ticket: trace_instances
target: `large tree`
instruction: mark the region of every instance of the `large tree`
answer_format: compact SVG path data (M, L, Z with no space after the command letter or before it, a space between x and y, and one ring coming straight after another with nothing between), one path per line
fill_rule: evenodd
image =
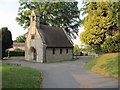
M120 51L120 49L118 47L120 46L119 42L120 36L119 34L120 32L118 16L120 15L120 2L91 2L89 3L88 3L84 9L87 14L87 15L84 20L84 29L85 31L81 33L80 38L82 42L86 44L91 46L95 51L95 52L99 53L97 52L116 52ZM115 44L116 45L116 48L114 48L114 47ZM110 47L111 45L113 46L113 47ZM111 42L108 41L112 40L111 41ZM109 48L110 48L112 49L110 50ZM112 45L112 44L114 44L114 45Z
M20 25L25 29L29 27L30 25L30 15L32 10L37 10L37 11L40 16L40 24L44 24L51 25L55 27L61 27L65 29L68 35L74 37L77 33L78 35L78 29L79 31L78 27L80 26L79 11L78 7L77 6L78 2L42 2L38 1L32 2L30 0L26 0L26 2L22 1L24 0L19 0L20 6L18 12L18 17L17 15L16 20L18 23Z
M2 59L5 55L5 50L12 47L13 43L12 39L12 35L10 31L9 31L7 27L4 27L0 29L0 32L2 32Z
M16 42L20 43L24 43L26 39L27 38L23 35L21 35L16 38Z

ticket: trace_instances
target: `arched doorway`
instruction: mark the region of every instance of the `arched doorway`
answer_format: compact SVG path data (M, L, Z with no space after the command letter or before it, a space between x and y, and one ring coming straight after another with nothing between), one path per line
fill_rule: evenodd
M32 60L36 61L37 57L37 53L35 48L33 47L30 48L30 52L31 60Z

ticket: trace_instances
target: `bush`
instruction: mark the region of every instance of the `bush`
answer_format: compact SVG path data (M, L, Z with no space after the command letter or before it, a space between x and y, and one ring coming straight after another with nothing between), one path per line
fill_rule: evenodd
M9 54L9 56L25 56L25 51L20 49L15 49L14 51L10 51ZM8 51L6 51L5 54L6 58L8 55Z
M102 51L100 45L91 45L91 47L94 53L95 52L96 54L100 54Z
M108 53L115 52L120 52L120 37L116 37L107 39L106 40L101 46L102 52Z
M118 37L114 37L108 38L106 39L103 44L99 45L93 45L89 46L91 49L92 50L96 53L98 54L105 53L111 53L120 52L120 47L119 49L120 45L120 37L116 36Z
M24 56L25 54L25 52L23 50L22 52L18 51L12 51L8 54L11 56Z

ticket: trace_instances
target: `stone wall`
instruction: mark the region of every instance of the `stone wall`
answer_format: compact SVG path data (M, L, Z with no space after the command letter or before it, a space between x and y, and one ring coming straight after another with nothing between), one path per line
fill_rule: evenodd
M57 61L64 60L68 60L72 59L73 55L73 49L71 48L61 48L62 50L62 54L60 54L60 48L55 48L55 54L53 54L53 48L47 48L46 51L46 62ZM66 53L66 49L68 49L68 53Z
M33 10L30 18L30 29L27 36L25 44L25 60L32 61L32 58L33 56L31 48L35 49L36 53L36 62L43 62L43 58L44 60L43 55L43 42L41 37L39 33L38 32L37 27L36 29L36 24L37 18L34 11ZM33 17L34 15L34 19Z
M14 49L18 48L24 50L25 50L25 43L21 43L13 42L13 47Z
M31 34L29 31L25 44L25 60L32 61L32 57L31 54L32 56L30 49L31 47L35 49L37 53L36 58L36 62L43 62L43 45L42 40L38 32L38 30L34 30L36 31L35 34L35 39L31 39Z
M62 53L60 55L60 48L56 48L55 49L55 54L53 54L53 48L46 48L46 44L45 46L43 39L41 35L43 34L40 33L39 35L36 25L40 26L39 25L39 20L37 20L37 18L34 12L32 11L30 22L30 30L29 30L25 44L25 60L32 61L32 59L33 57L31 48L34 48L37 54L36 57L37 55L36 60L36 62L44 62L44 60L49 61L49 62L52 61L67 60L68 60L72 59L73 49L74 48L68 48L68 52L67 54L66 51L67 48L61 48L62 49ZM33 17L34 15L34 19Z

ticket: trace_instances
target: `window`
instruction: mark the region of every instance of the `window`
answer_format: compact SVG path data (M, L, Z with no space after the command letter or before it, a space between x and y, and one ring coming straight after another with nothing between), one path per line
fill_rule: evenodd
M68 54L68 49L66 49L66 54Z
M32 16L32 21L35 21L35 16Z
M55 54L55 49L53 47L52 53Z
M60 54L62 54L62 49L60 49Z
M31 39L35 39L35 36L33 35L31 35Z

